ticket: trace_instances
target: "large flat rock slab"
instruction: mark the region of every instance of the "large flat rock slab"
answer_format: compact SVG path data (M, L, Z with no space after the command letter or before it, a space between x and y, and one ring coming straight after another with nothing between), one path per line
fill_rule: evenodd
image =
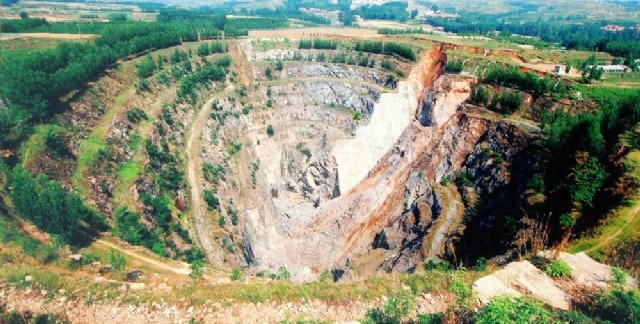
M608 288L610 283L614 281L612 267L608 265L598 262L591 258L583 252L574 255L569 253L561 252L559 258L561 260L567 263L572 269L572 278L576 285L589 290L594 289L604 290ZM638 287L637 281L632 277L627 275L626 286L627 289L634 289ZM544 252L540 254L549 257L553 254L549 251Z
M525 295L541 301L555 308L566 310L570 309L571 305L571 296L564 291L549 277L528 261L510 263L505 268L487 276L482 278L475 282L473 288L477 294L481 303L485 304L497 296L508 295L520 296Z

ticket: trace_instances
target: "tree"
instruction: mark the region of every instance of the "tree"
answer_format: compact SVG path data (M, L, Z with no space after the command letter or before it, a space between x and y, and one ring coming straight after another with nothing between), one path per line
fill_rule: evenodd
M553 259L557 259L560 253L568 243L578 219L584 206L593 207L593 198L601 188L608 175L603 165L594 157L589 157L583 162L578 162L571 170L571 177L569 187L571 198L576 208L570 213L562 214L559 219L559 225L565 230L564 234L553 255Z
M191 271L189 275L194 281L199 279L203 277L206 265L206 264L205 260L201 259L195 259L191 264Z
M198 55L203 58L208 55L210 54L210 48L206 43L202 43L198 48L197 51Z
M272 125L268 125L268 126L266 131L268 136L270 137L274 136L275 132L274 127Z
M29 17L27 13L23 11L22 10L19 14L20 18L23 20L29 19Z
M572 179L570 187L572 201L591 207L593 206L593 198L600 189L608 176L608 174L603 165L594 157L588 157L585 163L579 163L572 168Z
M277 60L275 64L275 66L278 71L282 71L284 67L283 64L282 60Z
M272 79L273 75L272 76L272 71L270 67L267 67L265 70L265 75L268 79Z
M119 271L117 272L123 271L126 266L127 262L127 261L123 253L117 250L112 249L110 255L110 263L114 270Z
M147 55L145 59L145 60L138 65L137 71L137 75L141 78L145 78L151 76L156 68L156 65L151 55Z

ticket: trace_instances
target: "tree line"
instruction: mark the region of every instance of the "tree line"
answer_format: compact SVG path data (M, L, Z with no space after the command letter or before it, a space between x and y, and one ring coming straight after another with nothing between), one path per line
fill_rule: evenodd
M321 39L305 40L304 39L299 41L299 49L322 49L333 50L337 49L340 44L340 41L330 40Z
M389 55L397 55L404 58L412 61L416 61L417 56L414 50L409 46L393 42L373 41L360 41L356 43L355 48L356 51L369 52L369 53Z
M444 27L446 31L462 34L476 34L485 35L499 30L501 36L509 36L515 34L538 37L544 42L553 43L558 43L569 49L597 51L607 52L613 55L625 58L625 63L629 64L640 56L640 31L629 27L620 32L609 32L601 28L610 23L628 25L628 23L622 22L601 21L596 23L570 24L546 21L540 18L535 21L515 22L495 15L483 14L470 14L455 18L430 17L425 21L435 26Z

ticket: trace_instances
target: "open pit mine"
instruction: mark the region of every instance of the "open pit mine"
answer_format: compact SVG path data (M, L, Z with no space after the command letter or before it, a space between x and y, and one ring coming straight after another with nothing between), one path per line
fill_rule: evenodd
M214 165L227 162L232 180L213 184L192 173L188 175L193 189L194 213L198 237L208 259L215 265L223 262L220 244L215 244L210 229L215 227L199 204L200 191L215 188L222 202L241 215L241 230L226 235L223 240L241 243L243 253L231 262L248 265L255 271L274 271L285 266L297 281L313 280L326 271L331 271L335 279L351 274L365 275L380 271L411 272L426 259L438 259L453 251L453 241L461 229L461 221L465 213L465 201L455 187L439 184L445 179L452 178L480 150L478 145L491 145L492 137L519 136L512 126L466 112L462 104L469 97L474 78L441 73L446 57L444 45L438 44L423 52L403 81L392 80L381 70L324 63L287 64L281 71L275 70L276 81L265 79L263 62L270 54L257 55L250 41L241 44L245 56L253 62L250 73L252 78L263 81L250 88L252 102L267 102L272 109L260 110L222 124L214 118L207 121L202 133L192 135L203 138L200 155L192 158L192 162ZM214 113L223 114L238 104L232 99L221 97L211 102ZM238 156L229 163L228 150L229 144L243 147Z

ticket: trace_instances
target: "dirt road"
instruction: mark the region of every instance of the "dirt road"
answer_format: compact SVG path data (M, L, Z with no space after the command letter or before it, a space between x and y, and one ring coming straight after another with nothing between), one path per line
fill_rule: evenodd
M171 272L176 274L185 275L189 275L191 272L190 267L185 263L174 263L174 265L171 265L166 262L159 261L148 257L134 251L122 247L122 246L100 239L99 239L94 243L106 246L113 249L120 251L129 256L140 260L144 262L157 269Z
M188 139L186 148L188 161L187 170L187 180L191 194L191 205L192 215L195 225L196 234L208 261L214 265L218 265L222 263L222 256L219 251L209 234L215 225L212 219L206 214L206 210L202 203L202 162L200 157L201 147L201 136L212 107L211 106L214 100L228 95L235 89L234 85L228 85L225 90L214 95L205 102L194 119L187 136ZM233 54L234 60L233 66L234 70L238 72L241 83L247 85L249 81L247 73L246 60L238 43L230 47L229 52Z

